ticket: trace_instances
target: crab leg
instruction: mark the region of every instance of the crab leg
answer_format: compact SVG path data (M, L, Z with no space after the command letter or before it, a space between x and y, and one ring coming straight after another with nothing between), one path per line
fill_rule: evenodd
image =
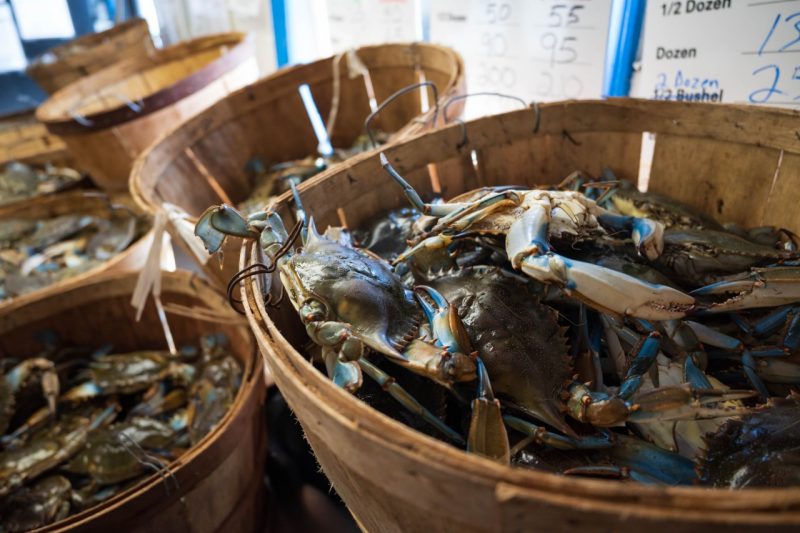
M478 379L478 395L471 403L471 419L467 447L468 451L478 454L503 464L510 464L510 452L508 438L501 410L500 403L494 396L485 367L479 358L476 358L476 363Z
M391 377L365 358L360 358L357 362L362 371L375 381L387 392L407 409L421 418L452 440L463 445L464 441L463 437L440 420L421 404Z
M406 196L413 207L423 214L438 217L444 216L470 205L471 204L448 203L450 204L429 204L424 202L416 191L391 165L383 152L380 152L380 158L381 164L386 171L403 189Z
M771 395L763 381L758 375L756 370L757 366L754 356L758 355L762 357L773 356L782 356L787 354L784 349L762 350L757 353L747 348L740 340L722 333L702 324L692 321L685 321L685 323L695 334L699 341L708 345L726 350L740 353L744 372L750 382L762 398L767 398Z
M663 237L664 228L661 223L645 218L621 215L606 211L598 206L596 210L603 210L597 216L598 221L605 227L618 231L629 233L639 254L651 260L657 259L663 251L664 244Z
M589 449L599 449L611 447L612 443L608 438L595 436L576 438L565 436L553 432L547 431L544 427L539 426L521 418L510 415L505 415L503 419L507 425L513 429L533 438L534 443L562 450Z

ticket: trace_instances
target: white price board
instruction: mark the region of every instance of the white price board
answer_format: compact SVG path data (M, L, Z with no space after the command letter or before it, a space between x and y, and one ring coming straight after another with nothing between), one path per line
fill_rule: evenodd
M421 20L419 16L420 0L327 0L326 4L332 53L338 53L357 46L390 42L409 42L421 40Z
M611 0L431 0L430 41L453 47L463 55L466 64L468 92L498 92L519 97L526 101L549 101L570 98L601 98L611 5ZM479 109L467 102L468 116L512 108L514 104L482 98Z
M800 1L751 0L673 0L669 1L648 2L643 31L643 43L640 73L634 81L634 96L668 100L743 103L784 106L800 106Z

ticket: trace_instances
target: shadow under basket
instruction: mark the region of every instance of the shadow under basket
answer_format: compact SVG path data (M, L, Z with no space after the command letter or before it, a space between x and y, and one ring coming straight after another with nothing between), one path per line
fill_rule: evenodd
M44 528L48 532L76 527L83 531L106 532L121 528L126 531L186 531L197 532L258 531L263 524L265 504L263 476L266 453L266 438L262 409L265 397L264 369L244 320L229 308L228 301L206 282L187 272L162 273L162 298L171 330L177 346L197 343L202 334L220 331L230 339L231 351L243 367L242 383L232 406L220 423L196 445L169 464L169 483L157 475L152 475L103 503ZM146 349L166 350L164 334L153 303L149 300L140 322L135 321L136 310L129 304L137 279L136 274L117 273L104 275L27 305L17 305L0 312L0 349L5 355L23 358L37 356L42 346L33 339L36 331L53 330L63 344L89 346L111 343L115 353ZM176 312L193 307L216 317L214 322L199 320Z
M541 471L501 466L422 434L378 412L335 385L300 352L308 337L289 302L267 312L256 278L249 278L242 289L249 321L274 380L298 418L323 469L359 523L368 531L631 531L665 532L796 531L800 528L800 488L726 490L695 487L656 487L622 482L561 476ZM649 178L650 190L671 195L721 219L751 226L774 224L798 232L800 149L796 136L800 112L736 106L632 100L558 102L445 127L387 147L384 151L395 168L425 197L431 198L430 164L434 164L445 199L480 186L556 184L577 168L596 176L607 166L619 176L637 182L643 133L655 132L656 138ZM377 154L363 154L299 187L303 205L320 229L339 224L337 209L342 208L352 229L389 209L408 205L401 188L383 172ZM275 206L289 227L293 218L290 195L283 195ZM252 247L242 250L241 268L253 264Z
M147 211L153 214L167 202L179 207L193 217L197 217L213 204L241 202L251 193L253 184L247 170L248 162L257 157L267 168L277 163L304 158L317 152L317 141L298 92L298 85L309 84L322 117L330 121L334 88L339 83L338 109L331 136L334 147L349 147L364 131L364 123L371 111L363 77L348 77L349 58L345 55L339 58L331 57L308 64L285 68L228 96L171 132L143 153L136 162L131 173L130 188L135 199ZM465 91L463 61L455 51L445 47L423 43L369 46L356 49L357 56L369 70L377 102L383 102L395 92L426 79L437 86L440 104ZM393 138L398 139L430 126L434 110L423 113L421 102L427 88L410 91L387 104L374 119L372 128L394 133ZM220 270L215 258L202 267L208 276L226 283L237 270L240 243L231 238L225 249L225 270ZM463 100L449 107L449 114L455 118L463 108ZM181 236L173 231L173 238L179 245L186 246ZM338 77L333 69L338 64Z

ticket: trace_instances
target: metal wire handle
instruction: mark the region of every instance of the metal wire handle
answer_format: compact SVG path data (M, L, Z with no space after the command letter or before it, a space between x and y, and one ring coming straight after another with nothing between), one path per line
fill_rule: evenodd
M434 110L432 122L434 125L438 117L439 110L438 99L438 90L434 82L428 81L423 81L405 87L397 91L391 95L378 106L366 119L364 123L364 127L367 134L374 149L378 146L371 128L371 123L378 114L389 104L399 97L416 89L424 87L430 87L432 93L434 98Z
M111 97L115 98L124 104L135 113L141 113L145 103L140 99L136 102L132 101L126 96L120 93L110 93L99 96L102 97ZM93 95L88 95L78 101L67 111L71 118L83 126L90 127L95 123L93 121L78 113L74 110L81 106L86 99Z
M450 98L443 106L444 123L448 125L447 110L452 103L456 101L465 99L474 96L492 96L510 99L517 101L523 105L523 108L532 108L535 113L535 119L533 133L538 133L540 126L540 111L538 102L533 101L529 104L519 97L502 93L494 92L479 92L460 95L456 95ZM456 146L459 150L468 143L467 131L465 122L459 118L453 120L461 125L462 138Z
M509 99L517 101L521 104L523 108L527 108L528 104L521 98L516 96L497 92L478 92L474 93L469 93L460 95L456 95L450 98L443 106L443 112L445 124L448 124L448 116L447 111L450 105L457 101L464 100L470 97L479 96L491 96Z

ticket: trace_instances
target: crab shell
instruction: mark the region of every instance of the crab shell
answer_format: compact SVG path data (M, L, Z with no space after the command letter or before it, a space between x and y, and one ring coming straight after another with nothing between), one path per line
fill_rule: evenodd
M311 224L308 237L302 251L291 256L280 263L280 276L289 298L305 324L322 320L346 323L363 343L377 352L401 357L400 353L418 333L421 319L421 311L411 292L403 286L398 276L383 262L338 242L319 235Z
M440 274L427 282L455 306L473 345L486 367L495 393L520 409L565 433L572 434L561 413L563 409L561 394L571 375L571 369L564 329L557 323L557 312L538 301L540 295L534 282L497 267L475 266Z
M785 400L778 399L762 409L742 417L731 419L715 433L706 437L706 448L699 460L698 473L703 482L717 487L738 488L799 486L800 481L800 404L795 399Z

